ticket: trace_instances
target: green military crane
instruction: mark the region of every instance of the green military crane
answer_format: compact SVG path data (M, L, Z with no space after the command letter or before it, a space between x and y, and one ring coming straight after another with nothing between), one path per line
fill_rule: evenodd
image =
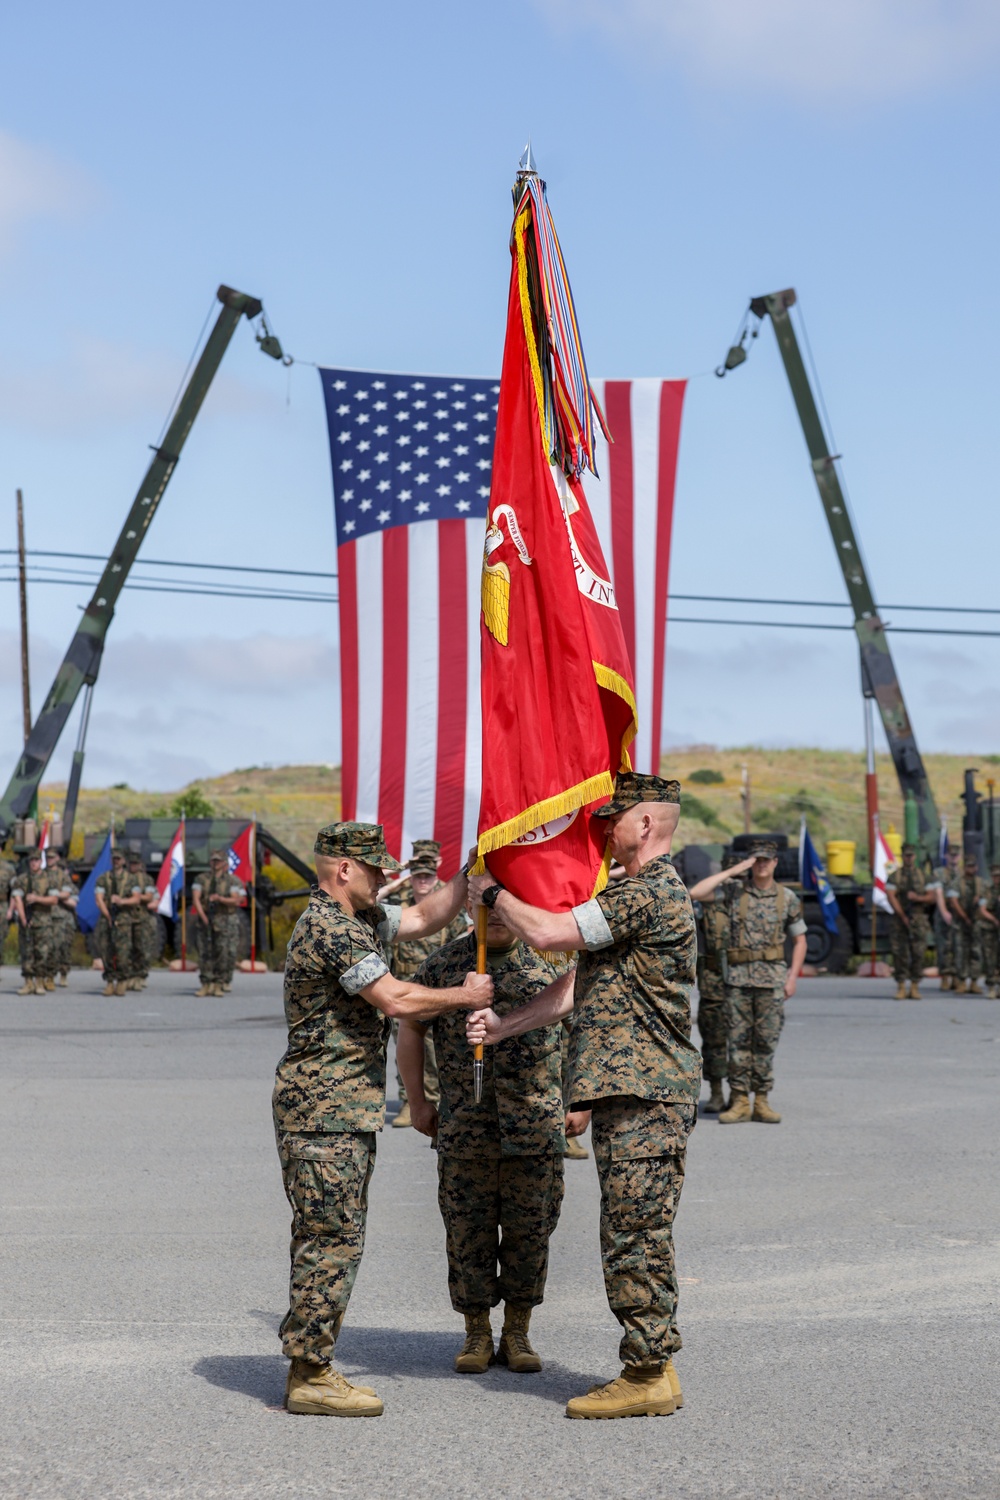
M263 317L257 340L263 352L280 361L284 356L279 342L268 329L260 300L223 285L216 292L222 308L179 400L162 441L156 450L103 572L25 744L24 749L0 803L0 845L8 837L14 820L28 815L46 769L81 689L85 692L78 740L72 765L63 824L64 847L69 847L78 795L92 691L99 672L105 640L122 588L180 457L182 449L240 319Z
M875 602L837 470L838 455L831 453L790 312L797 300L794 288L752 298L737 340L716 373L721 376L743 363L747 357L746 338L757 337L759 326L750 327L751 316L759 323L770 316L812 463L813 472L854 613L854 625L860 648L863 686L867 696L875 696L905 803L915 805L919 841L924 855L936 862L940 835L940 819L905 704L885 630Z

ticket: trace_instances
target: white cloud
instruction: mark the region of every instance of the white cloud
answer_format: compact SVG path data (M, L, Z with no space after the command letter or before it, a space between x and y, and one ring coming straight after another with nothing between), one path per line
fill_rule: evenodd
M84 210L96 197L94 185L82 170L61 160L46 150L20 140L7 132L0 131L0 256L9 253L17 244L24 228L36 220L47 218L72 218Z
M826 104L892 98L925 91L995 70L1000 56L1000 9L995 0L535 0L562 29L577 28L582 24L604 31L626 52L645 62L673 64L702 83L752 90L759 96L768 90L803 101L820 100Z
M34 363L11 350L0 360L0 422L50 436L91 429L98 423L114 423L152 416L156 424L165 416L176 393L184 364L174 355L144 350L81 332L70 333L66 354L56 362ZM275 411L277 399L272 392L251 386L223 372L213 381L212 411L255 415Z

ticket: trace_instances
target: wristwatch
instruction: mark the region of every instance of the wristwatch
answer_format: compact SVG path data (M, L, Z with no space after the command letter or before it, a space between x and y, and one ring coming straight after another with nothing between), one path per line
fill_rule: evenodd
M499 884L494 884L483 891L481 898L483 905L489 909L493 909L499 895L505 888Z

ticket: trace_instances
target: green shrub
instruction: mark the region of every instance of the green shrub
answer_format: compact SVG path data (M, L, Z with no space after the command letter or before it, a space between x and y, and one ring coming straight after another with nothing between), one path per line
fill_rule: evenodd
M687 779L691 782L699 784L724 784L725 778L722 773L712 768L702 768L692 772Z

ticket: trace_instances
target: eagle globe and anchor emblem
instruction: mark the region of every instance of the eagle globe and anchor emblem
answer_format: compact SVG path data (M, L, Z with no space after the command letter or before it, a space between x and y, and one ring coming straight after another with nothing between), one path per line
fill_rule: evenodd
M506 519L511 540L521 563L529 568L534 563L523 537L514 508L509 504L501 504L494 510L487 530L484 549L481 592L483 615L487 628L500 645L508 646L511 578L507 564L502 561L491 563L489 558L504 544L505 538L500 522ZM596 604L617 610L617 603L612 582L596 574L583 558L572 528L571 515L580 508L560 471L552 469L568 534L579 592ZM556 838L574 823L579 813L578 809L539 825L512 841L511 847L530 847Z

